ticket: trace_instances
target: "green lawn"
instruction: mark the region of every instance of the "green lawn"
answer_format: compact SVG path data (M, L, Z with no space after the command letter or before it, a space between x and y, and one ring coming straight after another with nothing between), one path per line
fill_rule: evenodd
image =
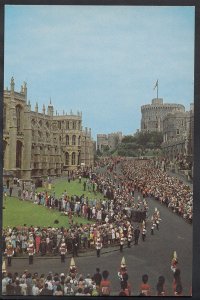
M7 197L7 201L4 201L3 218L3 228L10 226L23 226L24 224L36 226L46 226L59 227L63 226L65 227L69 227L68 216L61 216L61 213L56 210L46 208L33 203L28 201L23 201L18 199L14 197ZM75 194L79 196L83 194L89 198L87 199L103 199L103 195L99 193L95 196L93 192L83 192L83 179L81 184L76 181L72 181L69 183L63 180L62 180L53 185L53 189L50 191L55 191L57 197L61 195L66 188L68 196L75 195ZM73 217L74 223L88 223L88 220L80 217ZM55 219L59 221L59 224L54 224ZM38 191L45 190L44 188L39 188Z
M45 207L37 205L27 201L23 201L13 197L7 197L6 203L4 200L4 205L5 209L3 209L3 228L9 226L13 227L14 226L23 226L25 223L28 226L32 225L35 226L39 226L43 227L47 226L58 227L64 226L65 227L69 227L68 216L61 216L61 213L55 210L49 209ZM74 222L83 223L88 223L87 219L73 217ZM54 224L55 219L59 221L59 224Z
M78 180L72 181L71 180L69 184L66 180L61 180L56 183L57 184L52 184L52 190L50 191L48 189L42 188L38 188L37 191L43 191L47 190L47 191L51 192L55 191L55 193L57 197L61 196L65 189L67 193L69 196L74 195L81 196L83 193L85 197L88 197L88 199L103 199L103 195L97 192L95 196L93 192L85 191L84 192L83 185L83 178L81 183L80 184Z

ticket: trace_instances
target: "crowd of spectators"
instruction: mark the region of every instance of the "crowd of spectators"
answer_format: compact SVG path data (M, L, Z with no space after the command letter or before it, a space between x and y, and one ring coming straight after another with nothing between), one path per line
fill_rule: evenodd
M161 203L165 205L169 208L175 213L192 223L193 211L193 193L190 187L177 177L173 177L168 175L165 171L155 167L153 160L131 160L129 159L122 162L122 168L124 176L133 182L134 188L142 193L144 197L153 197Z
M131 218L132 211L148 211L148 205L145 199L140 196L134 198L134 188L130 181L122 180L116 173L116 166L118 161L109 163L105 160L98 168L107 166L107 170L101 173L95 173L94 178L91 173L86 181L79 183L83 185L83 190L93 188L93 199L89 199L83 195L79 197L75 195L70 198L64 190L62 197L56 198L55 193L43 192L35 193L35 203L39 205L44 205L50 208L59 210L62 214L67 215L71 224L70 228L58 228L57 223L54 228L44 228L21 226L13 228L7 228L3 230L3 247L5 250L7 242L11 242L16 254L26 253L28 242L31 238L33 240L36 248L36 253L40 253L43 255L50 253L57 254L61 240L64 238L69 252L73 251L73 244L76 239L79 249L95 248L95 240L98 233L104 247L118 244L122 233L126 241L128 232L133 235L133 226ZM75 215L85 218L89 221L88 224L74 224L72 216ZM95 200L95 185L97 191L102 193L102 200Z
M21 274L17 272L13 273L8 272L3 272L2 277L2 295L14 296L12 295L21 296L19 295L25 296L29 295L38 296L44 295L53 296L113 296L111 295L128 296L134 295L143 296L168 296L172 295L179 296L183 296L183 289L179 269L177 269L173 276L172 283L172 288L169 290L166 289L165 281L165 277L162 275L159 276L157 283L155 281L155 287L152 287L148 282L149 277L146 273L141 276L141 282L138 287L132 285L131 278L129 278L128 273L125 273L119 281L118 291L113 291L112 282L109 278L109 271L105 270L101 273L99 268L97 268L93 275L90 274L84 275L77 272L73 272L69 271L62 274L50 272L47 274L31 273L26 270ZM189 294L191 295L192 291L190 289Z

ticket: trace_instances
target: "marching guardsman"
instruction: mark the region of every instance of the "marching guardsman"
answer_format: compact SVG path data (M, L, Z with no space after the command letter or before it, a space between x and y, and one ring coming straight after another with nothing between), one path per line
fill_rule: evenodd
M5 253L7 257L7 266L11 266L11 263L12 257L14 254L14 249L11 242L8 242L7 247L6 245Z
M75 264L74 258L72 256L70 264L69 274L72 278L72 275L74 278L77 273L77 268Z
M123 252L123 248L124 242L125 241L124 234L121 234L120 241L120 252Z
M127 268L126 264L125 259L126 258L122 257L121 265L119 271L118 272L118 276L121 281L123 281L123 278L126 273L127 275Z
M29 260L29 264L33 264L33 256L35 253L35 248L32 240L31 240L28 245L27 252L28 250Z
M65 255L67 252L67 247L64 239L62 239L60 247L59 251L60 249L61 261L61 262L65 262Z
M97 258L98 257L100 257L100 251L102 247L102 243L100 237L97 237L96 242Z
M145 220L143 220L142 225L142 229L147 227L146 226Z
M155 224L158 231L159 229L159 220L157 216L155 219Z
M175 274L175 272L177 268L178 263L178 259L176 251L174 251L173 256L171 263L171 269Z
M129 249L131 247L132 235L130 231L128 233L128 238L127 236L128 245L127 243Z
M142 230L142 240L145 241L146 237L146 235L147 231L145 227L143 227Z
M153 216L152 215L151 222L152 220L151 231L151 235L154 235L154 229L156 225L155 225Z
M158 208L157 210L157 206L156 208L155 206L154 217L158 217L159 213Z

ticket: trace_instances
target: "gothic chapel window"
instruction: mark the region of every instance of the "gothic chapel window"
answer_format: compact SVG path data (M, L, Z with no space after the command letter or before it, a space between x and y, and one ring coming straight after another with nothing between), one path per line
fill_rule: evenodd
M76 155L74 151L72 154L72 165L75 165L75 159Z
M16 112L17 126L17 132L19 132L21 128L21 109L20 105L17 105L16 108Z
M72 145L76 145L76 136L74 134L72 137Z
M66 145L69 145L69 135L66 135Z

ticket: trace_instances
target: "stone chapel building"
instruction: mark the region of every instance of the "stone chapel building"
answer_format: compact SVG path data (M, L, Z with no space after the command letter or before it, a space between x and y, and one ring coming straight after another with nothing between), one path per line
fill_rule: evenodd
M54 113L54 108L50 101L46 111L44 104L41 112L38 111L38 105L36 102L35 110L32 112L30 103L27 99L27 88L26 83L22 84L20 93L15 91L15 87L14 78L12 77L9 89L4 90L3 109L3 175L4 179L8 177L16 177L27 181L33 179L42 178L48 176L58 176L67 175L76 170L82 166L89 167L93 165L94 161L94 143L91 136L91 129L87 129L83 130L82 125L82 113L72 114L74 113L59 115Z

